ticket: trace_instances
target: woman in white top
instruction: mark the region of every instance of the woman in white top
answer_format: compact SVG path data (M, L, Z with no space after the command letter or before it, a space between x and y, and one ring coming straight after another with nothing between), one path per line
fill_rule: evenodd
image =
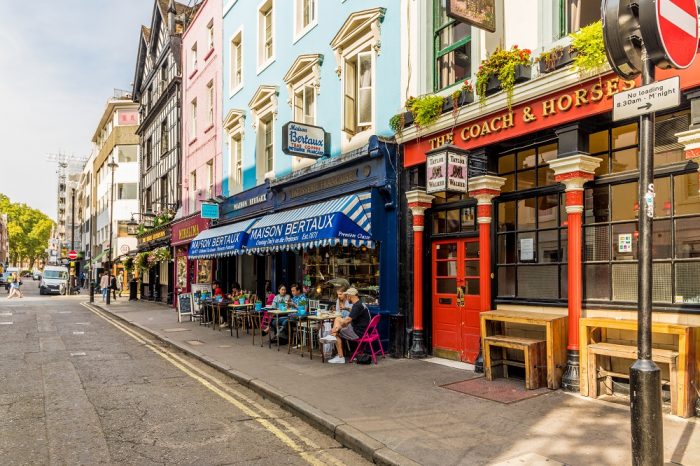
M349 315L352 305L348 299L345 293L347 290L349 288L343 285L338 288L337 290L336 313L341 314L343 318Z

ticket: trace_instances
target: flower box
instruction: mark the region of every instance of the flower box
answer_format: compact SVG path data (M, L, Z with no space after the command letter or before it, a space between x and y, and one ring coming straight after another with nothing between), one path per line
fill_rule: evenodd
M548 52L555 55L548 59L543 59L541 55L538 61L540 75L541 74L546 74L565 67L572 63L577 53L571 50L571 46L561 47L559 52L553 50Z
M518 84L530 80L532 75L532 67L529 65L517 65L515 68L515 84ZM502 90L501 85L498 79L495 75L491 75L487 82L486 91L486 95L491 95L496 93Z
M474 102L474 95L473 91L469 91L461 90L458 100L455 106L454 102L454 98L452 95L448 95L445 99L443 106L442 112L444 113L452 111L457 107L460 107L468 104Z

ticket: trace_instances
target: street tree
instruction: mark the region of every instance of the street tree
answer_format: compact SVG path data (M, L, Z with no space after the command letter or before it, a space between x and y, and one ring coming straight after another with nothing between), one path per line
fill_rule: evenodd
M6 195L0 193L0 213L8 214L8 222L7 226L10 246L10 259L13 264L20 264L26 261L31 269L44 255L54 223L46 214L25 204L12 202Z

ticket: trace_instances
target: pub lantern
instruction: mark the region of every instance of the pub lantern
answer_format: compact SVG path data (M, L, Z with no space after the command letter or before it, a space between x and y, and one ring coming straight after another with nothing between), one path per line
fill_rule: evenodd
M443 192L462 193L468 193L468 164L467 151L453 145L443 145L426 153L426 193L430 194Z

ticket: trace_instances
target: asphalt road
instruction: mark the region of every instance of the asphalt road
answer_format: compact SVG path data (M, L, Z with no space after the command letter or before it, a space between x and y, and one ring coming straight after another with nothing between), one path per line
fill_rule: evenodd
M0 465L29 464L191 464L212 465L235 464L258 465L281 464L368 464L363 458L279 407L199 362L154 341L148 336L96 310L84 306L87 296L38 296L37 282L25 278L23 289L25 298L8 300L4 290L0 290Z

